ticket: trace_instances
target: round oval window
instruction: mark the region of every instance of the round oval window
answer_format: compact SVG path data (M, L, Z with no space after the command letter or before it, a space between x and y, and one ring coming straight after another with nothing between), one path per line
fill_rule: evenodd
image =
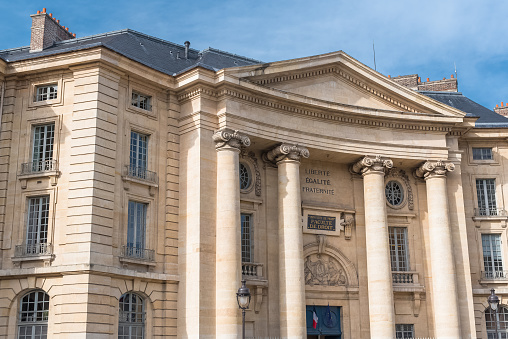
M400 183L396 181L389 181L386 186L385 188L385 192L386 198L389 204L393 206L397 206L403 203L404 195L402 187Z
M246 190L245 189L249 188L249 187L251 183L251 177L250 172L248 167L241 163L240 162L239 169L240 189Z

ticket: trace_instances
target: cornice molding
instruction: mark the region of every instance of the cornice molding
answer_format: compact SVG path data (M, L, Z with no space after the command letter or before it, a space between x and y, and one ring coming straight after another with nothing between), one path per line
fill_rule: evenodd
M447 133L452 130L452 126L433 126L426 122L426 124L420 124L408 122L406 123L399 123L387 120L380 120L366 117L341 115L337 112L331 112L312 110L297 106L297 103L293 104L283 103L268 99L265 97L255 96L249 93L239 91L229 88L214 89L204 86L198 86L182 92L177 95L177 99L182 103L188 100L196 99L203 95L214 98L219 99L224 96L227 96L239 99L252 103L264 106L292 114L299 114L314 118L344 123L368 126L379 128L390 128L438 132L443 132ZM372 108L372 111L378 112L380 111ZM351 115L355 113L346 112L346 114Z
M337 67L329 67L321 69L290 75L286 75L270 78L258 80L251 80L244 78L241 80L249 81L258 85L269 87L268 84L276 83L319 76L326 74L331 74L338 75L356 87L358 87L372 94L385 101L406 111L414 113L424 113L420 110L413 106L405 104L382 91L376 89L347 72Z

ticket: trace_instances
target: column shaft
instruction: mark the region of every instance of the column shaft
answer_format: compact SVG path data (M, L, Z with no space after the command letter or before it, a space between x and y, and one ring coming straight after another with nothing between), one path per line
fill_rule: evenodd
M281 338L306 338L305 311L305 291L304 280L303 241L301 225L301 204L299 170L299 161L285 160L278 163L278 184L279 206L279 273Z
M367 263L368 285L369 309L370 327L371 338L395 338L395 327L394 304L391 268L388 238L388 228L386 214L386 206L384 190L384 172L372 171L364 175L365 231L366 229L366 241Z
M429 228L429 239L432 282L432 296L435 330L435 337L445 339L450 338L460 338L460 329L457 299L457 290L455 278L455 269L453 261L452 242L449 221L449 211L447 198L446 181L446 176L431 176L426 179Z

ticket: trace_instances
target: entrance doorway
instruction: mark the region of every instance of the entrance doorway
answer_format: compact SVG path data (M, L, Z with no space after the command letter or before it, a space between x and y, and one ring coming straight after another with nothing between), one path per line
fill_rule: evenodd
M306 316L307 338L310 339L341 339L341 326L340 307L334 306L308 306L306 308ZM313 316L314 310L318 318L316 328L313 327Z

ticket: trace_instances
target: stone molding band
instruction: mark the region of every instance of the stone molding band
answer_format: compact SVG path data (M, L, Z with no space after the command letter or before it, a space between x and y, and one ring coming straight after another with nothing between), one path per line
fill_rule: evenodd
M226 128L221 129L215 132L212 138L215 143L216 151L227 147L235 148L240 150L242 146L247 147L251 144L249 137L241 133L237 130Z
M263 160L264 160L273 164L277 164L284 160L291 160L299 162L301 158L307 158L311 155L306 147L300 146L296 144L292 144L282 143L269 151L263 154Z
M455 165L453 163L442 160L437 161L427 161L418 167L415 171L415 175L420 178L426 179L434 177L439 177L446 176L447 172L451 172L455 169Z
M380 172L384 174L386 170L392 168L393 164L392 160L384 158L380 158L382 157L378 155L374 157L365 156L351 166L351 172L363 175L374 172Z

